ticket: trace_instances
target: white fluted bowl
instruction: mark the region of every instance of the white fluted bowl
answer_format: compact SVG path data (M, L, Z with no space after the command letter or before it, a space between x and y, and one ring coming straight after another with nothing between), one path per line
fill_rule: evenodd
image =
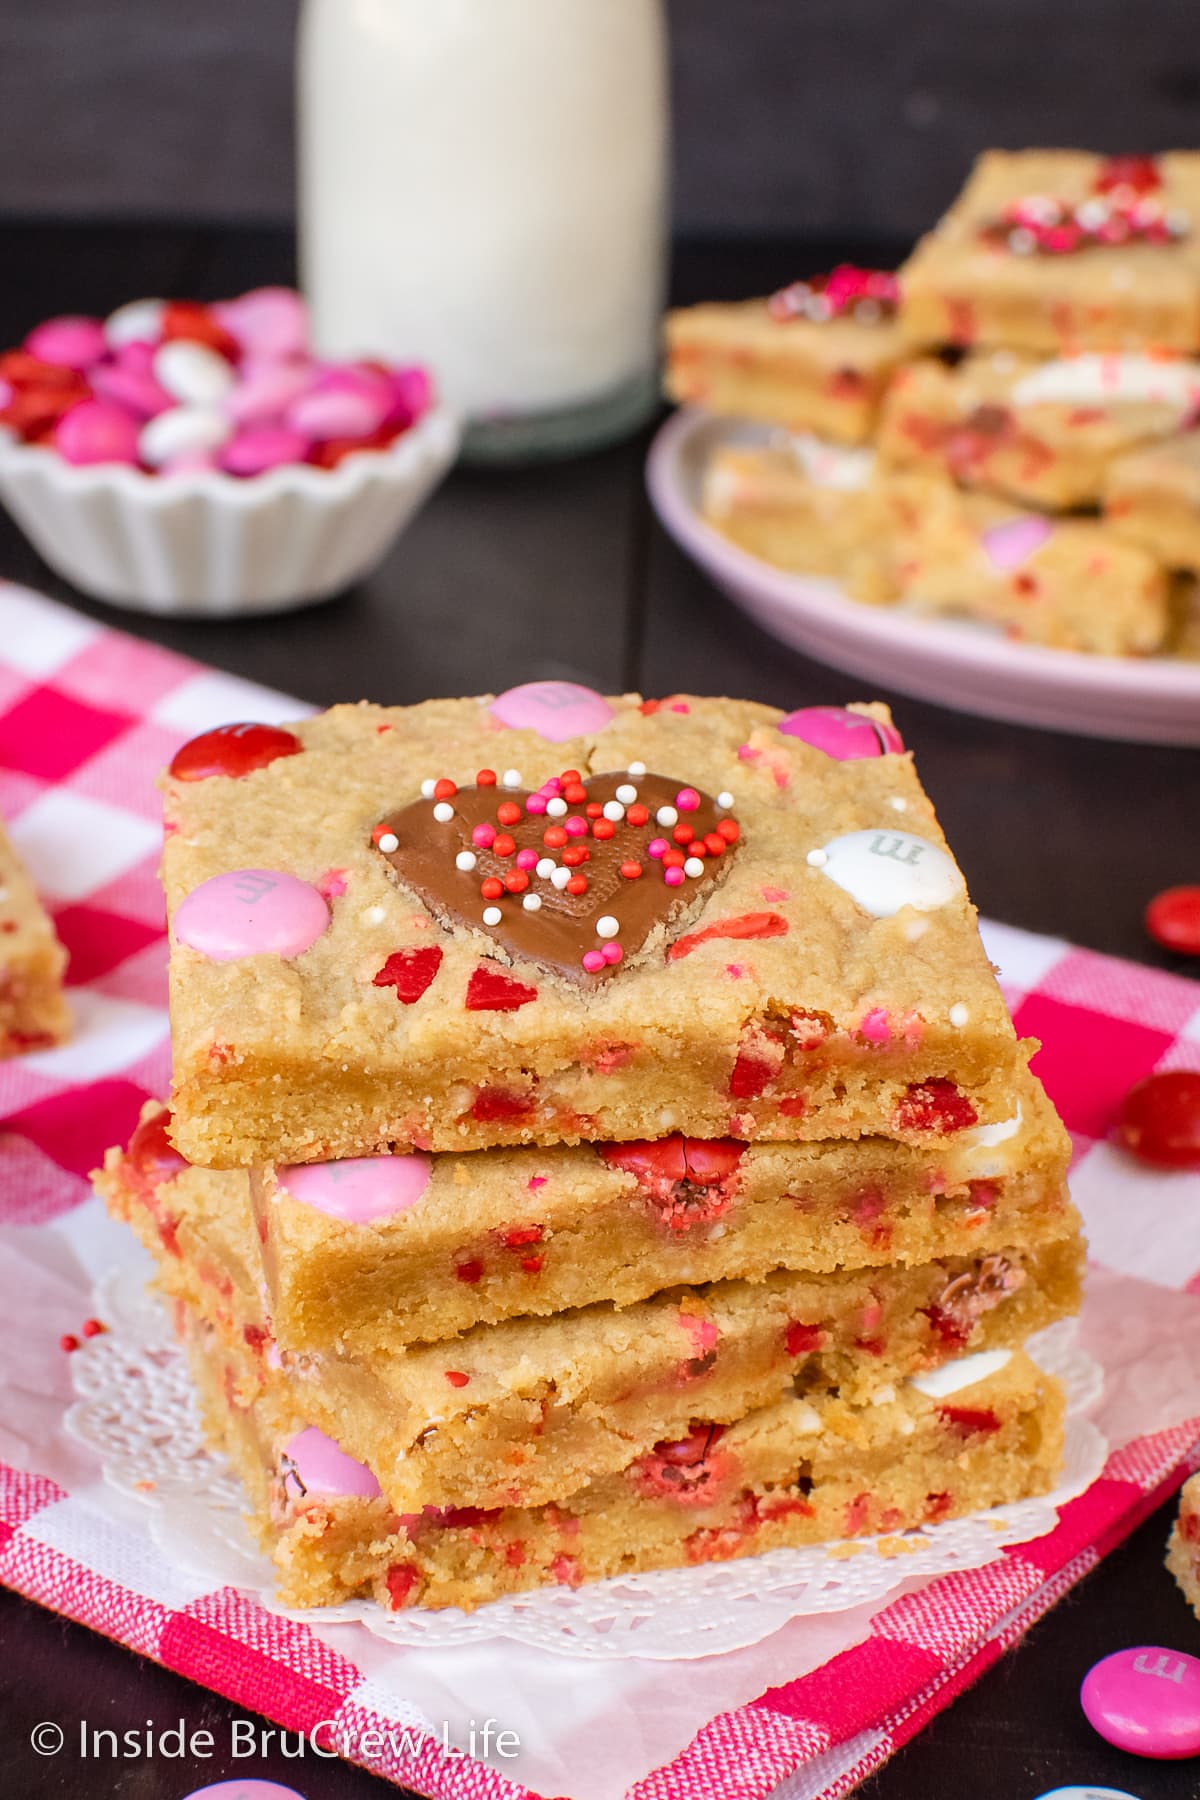
M48 446L28 445L0 427L0 499L46 563L74 586L95 597L149 613L215 617L289 610L328 597L365 576L377 564L454 461L461 433L455 416L441 408L431 411L387 448L352 453L331 471L293 463L244 479L209 470L160 475L119 464L71 465Z

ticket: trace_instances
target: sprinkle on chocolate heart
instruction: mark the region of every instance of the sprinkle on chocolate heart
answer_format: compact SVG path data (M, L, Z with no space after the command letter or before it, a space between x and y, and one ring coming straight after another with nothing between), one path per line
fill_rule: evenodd
M404 886L447 928L463 925L486 932L515 959L532 962L578 985L589 986L639 954L656 929L667 933L692 919L726 872L741 835L729 793L713 799L694 787L636 767L584 779L571 768L533 792L521 790L519 773L509 770L499 782L493 770L480 771L473 786L461 787L447 777L424 781L421 799L378 822L371 840Z

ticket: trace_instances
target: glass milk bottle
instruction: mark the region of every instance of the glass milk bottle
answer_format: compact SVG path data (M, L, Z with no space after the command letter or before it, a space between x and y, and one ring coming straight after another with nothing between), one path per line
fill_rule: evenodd
M467 454L481 460L513 461L569 453L614 440L644 421L655 404L657 336L664 289L668 133L666 39L662 0L304 0L299 53L300 254L318 350L336 358L369 355L428 362L444 399L468 419Z

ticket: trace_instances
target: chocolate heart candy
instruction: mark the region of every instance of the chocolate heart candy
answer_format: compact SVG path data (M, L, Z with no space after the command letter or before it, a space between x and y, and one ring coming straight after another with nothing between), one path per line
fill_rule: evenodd
M495 785L495 777L461 789L447 778L423 785L425 797L378 822L371 839L401 881L443 925L485 931L515 959L532 962L578 985L590 985L638 954L655 930L671 931L691 919L724 876L741 835L727 794L718 801L676 779L638 771L596 775L584 780L570 769L534 793Z

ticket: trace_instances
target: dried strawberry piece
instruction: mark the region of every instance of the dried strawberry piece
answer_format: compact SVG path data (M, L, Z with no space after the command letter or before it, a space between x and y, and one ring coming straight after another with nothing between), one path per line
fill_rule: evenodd
M465 1001L466 1010L516 1011L537 998L537 989L519 981L494 964L482 962L476 966L469 979Z
M1123 187L1139 195L1154 192L1162 187L1162 177L1156 160L1153 156L1127 154L1111 156L1102 165L1093 184L1095 193L1108 193Z
M825 1341L826 1334L820 1326L807 1324L797 1321L789 1321L785 1333L785 1348L789 1357L796 1357L807 1354L819 1349Z
M685 1505L709 1503L713 1497L713 1491L732 1469L732 1459L715 1449L723 1433L723 1427L713 1422L694 1425L686 1438L661 1442L633 1464L631 1472L635 1486L646 1497L669 1498Z
M385 1579L389 1607L394 1610L399 1610L409 1604L421 1582L420 1571L412 1564L396 1563L388 1568Z
M560 1553L552 1561L549 1566L549 1572L557 1584L575 1588L582 1584L583 1576L581 1565L577 1557Z
M978 1113L974 1105L951 1080L943 1078L934 1078L910 1085L896 1109L896 1124L898 1129L908 1131L935 1131L946 1135L978 1124Z
M939 1416L945 1423L964 1437L980 1434L990 1434L1000 1430L1001 1421L992 1409L940 1406L938 1410Z
M682 959L704 943L716 940L747 940L787 935L790 923L780 913L763 911L715 921L699 930L681 937L672 944L668 952L668 960L675 961Z
M164 1106L139 1122L131 1138L125 1157L126 1166L134 1174L139 1187L152 1192L189 1166L170 1141L167 1130L171 1117L169 1109Z
M477 1092L472 1107L472 1118L478 1122L502 1121L523 1117L533 1110L534 1102L532 1095L513 1091L500 1087L482 1087Z
M398 951L390 955L373 979L373 985L380 987L394 987L399 1002L405 1005L412 1005L421 998L436 977L444 955L443 949L436 945Z
M778 1075L783 1065L785 1054L783 1042L767 1033L758 1033L739 1049L730 1077L728 1092L731 1098L742 1100L759 1098Z
M481 1260L474 1258L457 1263L454 1271L457 1279L466 1284L471 1285L478 1283L484 1272L484 1266Z

